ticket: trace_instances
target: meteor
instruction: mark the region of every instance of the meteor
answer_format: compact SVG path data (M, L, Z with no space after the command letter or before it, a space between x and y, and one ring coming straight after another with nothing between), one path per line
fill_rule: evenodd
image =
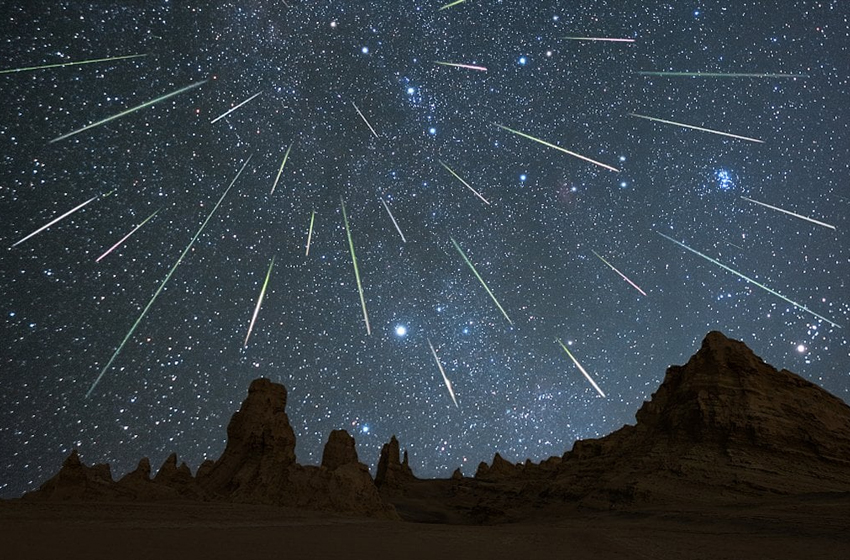
M380 199L388 214L393 224L401 237L402 241L406 244L406 240L404 236L389 207L382 197L381 199Z
M718 78L808 78L808 74L792 74L770 73L724 73L702 72L674 72L640 71L635 74L646 76L665 77L695 77Z
M429 338L427 339L430 349L450 395L456 407L459 408L455 395L453 388L450 381L446 375L443 367L438 357L435 349Z
M267 273L266 277L259 296L249 327L244 343L243 348L247 348L249 339L259 312L262 304L272 271L275 257L272 257Z
M742 199L788 215L822 226L833 230L837 230L835 226L816 220L812 218L795 213L769 204L762 202L743 196L741 196Z
M211 124L214 123L228 115L254 99L259 96L263 92L257 92L257 93L233 107L221 115L217 117L210 121Z
M311 216L309 228L307 241L306 248L306 252L305 256L309 256L309 252L310 248L315 216L315 211L312 211Z
M636 39L626 38L618 38L596 37L563 37L563 39L568 40L581 41L604 42L615 42L634 43Z
M7 74L47 69L98 63L113 61L130 59L142 57L146 57L148 54L137 54L133 55L127 55L114 57L94 59L79 61L43 65L0 70L0 75Z
M646 293L638 286L621 272L605 259L596 252L592 250L593 254L597 257L610 268L614 271L627 282L644 296L648 297Z
M287 161L289 154L294 143L294 142L289 145L285 154L272 188L270 195L273 194L276 187L279 181L284 167Z
M438 160L441 165L447 170L465 186L470 189L473 193L485 203L490 205L490 202L486 199L476 190L471 186L462 178L449 167L448 165L443 162Z
M689 251L735 275L792 305L800 310L810 314L836 328L842 328L838 324L818 314L804 306L786 297L774 290L741 273L698 251L660 232L655 232L672 242Z
M556 339L556 340L581 372L590 383L597 392L602 398L606 398L605 393L601 390L597 384L591 377L560 339Z
M473 272L488 294L511 326L513 326L513 323L503 308L485 282L461 248L457 242L452 238L450 238L455 247L462 257L463 259Z
M481 66L467 64L446 62L440 61L435 61L436 64L446 66L466 69L478 71L482 71L486 72L488 68Z
M15 247L20 244L62 220L68 216L76 212L95 200L100 196L93 197L51 221L45 225L28 235L13 244L11 248Z
M437 10L437 11L441 11L454 6L465 2L467 0L456 0L452 2L444 5Z
M604 168L614 172L619 172L619 169L613 167L565 149L535 137L513 129L504 126L497 123L492 123L496 126L512 133L539 143L550 148L552 148L582 160Z
M160 285L131 328L91 386L86 394L86 398L89 398L98 384L136 330L170 279L177 268L188 253L229 192L251 160L251 156L249 156L221 197L208 215L187 246L169 271Z
M48 142L50 144L66 139L77 134L107 123L137 111L198 87L209 81L207 80L202 80L179 89L121 112L117 114L93 123L53 139Z
M161 207L140 223L131 231L120 240L111 247L99 257L97 258L95 262L99 262L105 257L122 244L139 229L154 217L161 209Z
M628 114L632 116L648 120L681 127L719 135L733 138L758 143L764 143L763 140L742 136L720 131L672 121L652 117L633 113Z
M367 312L359 271L352 238L343 199L341 199L342 211L347 237L352 258L356 281L360 297L362 310L367 331L367 335L371 335L371 329Z
M352 104L362 119L373 134L376 138L379 138L379 135L371 125L363 114L354 102L352 102Z

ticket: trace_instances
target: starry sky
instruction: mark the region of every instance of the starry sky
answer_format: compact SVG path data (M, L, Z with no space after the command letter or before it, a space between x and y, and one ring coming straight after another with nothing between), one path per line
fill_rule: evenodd
M257 376L285 384L299 463L317 464L330 430L343 427L356 437L360 459L374 467L382 444L396 433L418 476L447 476L458 466L468 475L497 451L512 461L560 456L577 439L602 436L628 422L661 381L667 365L684 363L710 329L742 340L770 363L790 369L845 399L850 395L850 219L850 109L850 12L839 0L770 2L736 1L625 2L470 0L440 11L443 1L260 1L204 2L4 2L0 9L3 70L140 54L135 58L0 74L0 242L0 311L3 321L0 361L0 497L16 497L52 476L71 449L78 448L84 463L110 462L117 478L147 455L156 467L174 450L194 468L224 450L226 425ZM367 333L342 210L343 199L372 333ZM655 75L651 72L775 74L756 77ZM738 139L634 116L647 116L747 137ZM606 396L599 394L557 341L561 341ZM135 111L129 110L193 84L201 85ZM456 407L428 343L432 343L457 400ZM31 238L24 237L87 201L81 208ZM496 125L527 134L592 161L546 146ZM66 134L123 112L121 117L53 142ZM136 328L108 369L103 370L134 324ZM97 259L143 221L143 225L107 256ZM265 294L246 347L246 338L261 292ZM460 247L488 287L483 286L451 240ZM441 65L439 61L484 67L487 71ZM619 38L629 41L581 41L569 37Z

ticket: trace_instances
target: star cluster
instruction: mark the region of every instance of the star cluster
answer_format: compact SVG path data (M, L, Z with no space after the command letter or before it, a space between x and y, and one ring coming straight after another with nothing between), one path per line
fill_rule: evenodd
M764 2L466 2L438 11L445 2L269 1L202 3L161 1L118 5L62 1L39 7L13 1L2 8L3 63L7 69L135 54L145 56L108 62L0 74L4 100L0 113L0 241L0 308L4 321L0 376L0 497L18 496L47 478L74 447L86 463L111 462L114 475L129 471L143 455L158 463L174 450L193 467L223 451L226 425L254 377L265 376L287 386L299 462L316 464L330 430L343 427L356 436L360 460L375 465L381 445L397 434L419 476L447 476L459 465L467 475L497 451L514 461L562 454L576 439L601 436L630 421L673 363L683 363L712 328L744 341L769 362L793 370L846 400L850 391L850 247L848 243L850 116L845 97L850 85L848 12L839 1L788 1L780 11ZM87 392L248 157L250 162L90 396ZM202 80L203 85L54 143L50 140ZM367 335L341 208L344 199L372 333ZM743 135L761 144L633 117L637 114ZM512 133L509 127L617 169L612 171ZM655 72L789 74L793 77L671 76ZM751 278L749 282L669 241L660 232ZM274 265L248 345L244 341L273 257ZM24 237L94 196L94 201L19 245ZM458 399L456 408L428 346L430 340ZM742 199L758 200L833 226L828 228ZM560 340L605 393L602 398L559 345ZM96 259L154 212L155 216L106 257ZM455 239L488 287L479 281L451 241ZM631 41L580 41L574 37L619 38Z

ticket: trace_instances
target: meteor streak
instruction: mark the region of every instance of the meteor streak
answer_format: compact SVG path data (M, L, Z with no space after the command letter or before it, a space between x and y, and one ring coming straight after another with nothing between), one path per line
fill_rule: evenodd
M250 161L252 156L249 156L232 181L191 240L167 274L162 282L131 328L91 386L86 394L88 399L114 361L118 356L134 333L170 279L177 268L188 253L231 189Z
M456 0L452 2L442 6L436 11L441 11L454 6L465 2L467 0Z
M673 242L683 248L693 253L735 275L756 286L777 297L799 309L814 316L819 319L824 321L834 327L841 328L838 324L818 314L804 306L786 297L774 290L739 272L700 252L695 250L671 237L659 232L655 232L663 237Z
M602 398L606 398L605 393L601 390L597 384L573 355L560 339L556 339L556 340L581 372L594 388Z
M225 117L234 111L238 109L260 95L263 92L257 92L257 93L233 107L221 115L210 121L212 124Z
M615 42L634 43L636 39L626 38L618 38L596 37L564 37L563 39L569 40L580 41L608 42Z
M120 240L111 247L99 257L96 260L97 263L105 257L122 244L139 229L154 217L161 209L158 209L152 214L140 223L131 231Z
M93 197L58 217L48 223L15 243L11 246L12 248L20 244L48 228L84 207L99 197L100 195Z
M305 256L309 256L309 252L310 248L315 216L315 211L312 211L311 216L309 228L307 241L306 248L306 252Z
M383 198L380 199L388 214L393 224L401 237L402 241L406 244L406 240L403 234L390 209L385 201L384 202Z
M435 349L429 338L427 339L430 349L450 395L456 407L459 408L455 395L453 388L450 381L446 375L443 367L438 357Z
M462 257L463 259L473 272L495 304L512 327L514 325L503 308L485 282L461 248L457 242L452 238L450 238L455 247Z
M94 59L62 63L49 64L45 65L25 67L10 69L0 70L0 75L7 74L45 69L89 64L113 61L144 57L148 54L136 54L134 55L127 55L114 57Z
M652 117L633 113L628 114L632 116L648 120L681 127L724 136L757 143L764 143L763 140L742 136L720 131L672 121Z
M203 80L184 87L177 90L116 114L78 129L71 132L55 138L49 141L50 144L66 139L77 134L107 123L137 111L198 87L209 81Z
M582 160L604 168L614 172L619 172L619 169L613 167L565 149L535 137L513 129L504 126L497 123L492 123L496 126L512 133L539 143L550 148L552 148Z
M467 64L446 62L440 61L435 61L436 64L446 66L466 69L486 72L488 68L481 66Z
M362 119L373 134L376 138L379 138L379 135L371 125L363 114L354 102L352 102L352 104Z
M621 277L644 296L648 297L646 293L638 286L627 277L610 263L596 252L592 250L593 254L596 256L604 263Z
M640 71L635 74L646 76L667 77L696 77L719 78L809 78L807 74L756 73L723 73L701 72L674 72Z
M285 154L272 188L270 195L273 194L276 187L279 181L284 167L287 161L289 154L294 143L294 142L289 145Z
M462 178L456 173L446 164L443 162L438 160L441 165L447 170L465 186L468 188L486 204L490 205L490 202L486 199L476 190L471 186Z
M367 335L371 335L371 329L367 312L359 271L352 238L343 199L341 199L342 210L346 232L352 259L357 285L360 297L362 310L367 331Z
M812 218L795 213L769 204L762 202L743 196L741 196L742 199L765 207L815 224L834 230L836 230L835 226L816 220Z
M272 257L263 286L262 287L249 327L244 343L243 348L247 348L249 339L259 312L261 307L268 284L274 263L275 257Z

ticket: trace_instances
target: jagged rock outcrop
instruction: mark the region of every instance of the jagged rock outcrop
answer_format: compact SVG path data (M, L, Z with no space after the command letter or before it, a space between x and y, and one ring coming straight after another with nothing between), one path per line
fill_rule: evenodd
M225 450L203 479L203 488L209 493L228 496L235 500L256 503L273 503L278 502L287 485L287 474L289 467L295 464L295 436L286 413L287 392L284 386L259 377L250 384L248 395L241 407L233 416L227 428L227 442Z
M57 474L40 486L39 490L27 494L24 498L60 501L65 500L97 500L112 499L115 495L114 484L108 464L97 464L90 467L83 464L76 449L68 455Z
M416 480L409 465L409 461L407 451L404 452L403 460L400 460L400 445L394 434L388 443L383 446L379 459L376 475L375 482L380 488L386 486L390 487L402 485Z
M341 429L332 431L324 448L321 465L330 470L334 470L344 465L359 463L355 445L355 441L353 437L349 435L347 431Z

